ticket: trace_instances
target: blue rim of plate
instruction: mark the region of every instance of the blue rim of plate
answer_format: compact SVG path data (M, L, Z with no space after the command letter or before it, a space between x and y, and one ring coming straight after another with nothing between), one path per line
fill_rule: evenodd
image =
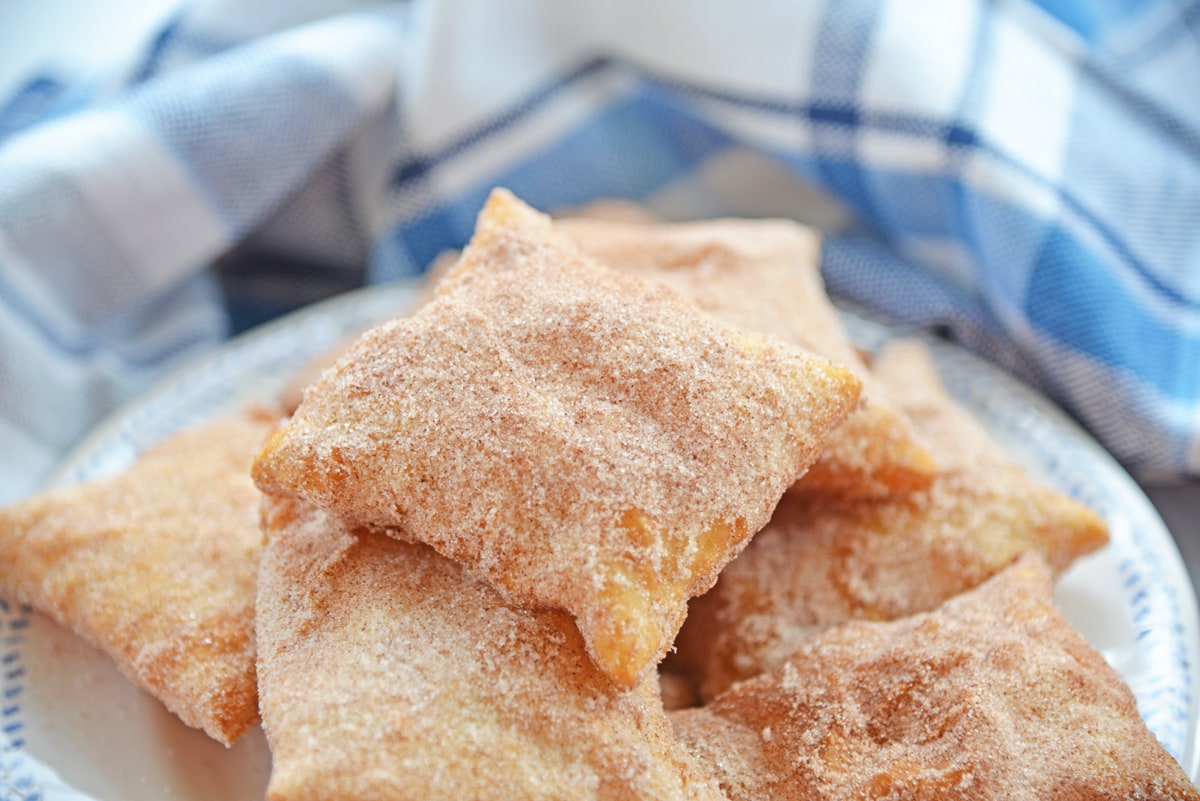
M1187 572L1167 528L1144 493L1106 451L1050 401L996 367L959 348L927 338L947 389L998 433L1021 438L1051 470L1055 485L1118 524L1111 530L1125 607L1129 609L1139 652L1150 669L1129 683L1147 725L1194 780L1200 772L1200 744L1196 742L1197 697L1195 668L1200 662L1196 601ZM275 398L293 374L346 335L401 311L413 300L416 284L404 283L357 290L307 307L238 337L163 380L156 387L103 422L62 460L46 486L60 486L115 472L127 466L141 450L176 430L224 411ZM0 600L0 731L4 734L0 755L0 798L27 801L43 798L31 760L22 750L21 696L24 679L19 647L29 621L29 610ZM899 333L856 312L842 313L851 338L862 348L873 349Z
M24 752L24 722L21 715L21 702L24 691L25 671L21 661L21 645L30 622L28 608L0 599L0 669L3 673L3 681L0 685L0 730L3 734L3 742L0 746L0 798L27 801L41 798L39 783Z

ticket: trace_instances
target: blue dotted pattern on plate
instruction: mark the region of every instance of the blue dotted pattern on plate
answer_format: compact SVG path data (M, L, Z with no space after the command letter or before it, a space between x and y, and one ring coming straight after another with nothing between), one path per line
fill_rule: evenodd
M21 705L24 688L25 673L21 658L20 644L29 625L29 609L0 599L0 713L0 801L34 801L42 798L41 789L27 757L22 750L24 743L24 724Z

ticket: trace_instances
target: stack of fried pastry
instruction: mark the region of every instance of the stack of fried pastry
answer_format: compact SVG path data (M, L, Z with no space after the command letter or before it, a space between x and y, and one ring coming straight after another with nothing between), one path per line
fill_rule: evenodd
M169 439L120 477L40 496L0 512L0 593L29 602L111 654L130 677L189 722L228 744L260 715L274 759L267 798L896 799L959 798L1200 799L1181 768L1146 729L1122 680L1052 606L1053 577L1108 539L1102 519L1073 500L1029 478L943 389L922 344L897 341L866 362L850 344L820 281L813 232L781 220L665 224L630 213L553 221L498 189L484 207L472 240L409 314L368 330L338 354L271 428L258 417L220 421Z

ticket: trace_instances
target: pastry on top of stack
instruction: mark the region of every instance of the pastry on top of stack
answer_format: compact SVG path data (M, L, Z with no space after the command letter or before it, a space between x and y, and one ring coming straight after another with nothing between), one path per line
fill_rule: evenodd
M725 324L665 287L608 268L583 255L550 221L501 189L491 195L459 263L439 284L434 299L411 315L370 330L307 390L293 417L272 436L254 463L254 478L266 493L304 498L350 522L389 527L400 536L427 543L520 603L567 610L575 617L593 660L623 687L641 683L669 648L691 597L709 588L720 570L767 520L785 489L818 457L829 433L857 403L860 383L851 372L787 343Z

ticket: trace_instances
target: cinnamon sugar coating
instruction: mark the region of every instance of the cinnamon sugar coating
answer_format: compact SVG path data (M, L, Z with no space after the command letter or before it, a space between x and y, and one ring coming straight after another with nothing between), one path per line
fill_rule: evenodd
M406 543L368 529L352 530L303 501L269 499L264 508L267 540L258 590L259 669L264 727L274 756L268 801L390 799L648 799L720 799L674 737L652 680L632 689L616 688L590 661L571 618L561 611L520 609L507 605L500 595L424 545Z
M404 536L427 543L520 603L564 609L574 615L594 661L617 682L630 687L642 682L670 645L690 598L711 586L721 568L767 520L786 487L817 458L829 433L857 402L860 383L850 372L776 339L742 331L713 318L665 287L609 269L583 256L546 218L499 189L484 208L473 240L432 301L409 317L372 329L307 392L295 415L266 445L254 464L254 478L269 493L303 497L351 521L393 527Z
M0 511L0 592L27 603L108 654L128 678L161 701L185 722L228 746L258 719L254 642L255 583L261 544L258 494L249 477L249 463L272 426L262 419L238 416L193 427L170 437L143 454L127 471L113 477L42 494Z
M992 576L1019 555L1030 551L1042 554L1056 572L1107 542L1107 527L1099 515L1054 489L1036 482L1008 458L964 408L945 393L926 347L916 341L891 343L879 358L879 376L891 387L936 453L945 470L929 489L882 501L827 500L789 496L777 507L773 519L741 555L726 568L711 592L693 601L671 658L671 668L691 673L705 698L713 697L734 682L776 667L799 645L821 630L853 619L888 620L930 609Z
M746 329L768 333L808 349L853 371L863 382L862 404L835 430L819 459L796 485L795 491L824 496L877 497L906 493L930 485L937 464L885 388L875 381L851 342L825 290L819 271L819 237L816 231L790 220L730 218L679 223L645 223L590 219L564 219L558 224L586 253L608 265L665 284L720 318Z
M699 760L713 766L730 801L834 801L856 799L994 801L1042 801L1046 799L1088 799L1092 801L1181 801L1200 798L1200 793L1140 719L1133 696L1121 678L1052 605L1051 573L1038 556L1030 554L977 588L948 601L936 611L886 623L859 622L828 630L802 647L775 671L736 685L704 707L670 714L678 734Z
M319 379L357 340L368 326L347 334L321 352L294 374L280 392L278 399L280 409L285 416L293 414L301 401L305 390ZM415 294L405 308L397 310L398 315L411 313L433 298L436 286L458 261L458 251L442 251L428 267L416 289Z

